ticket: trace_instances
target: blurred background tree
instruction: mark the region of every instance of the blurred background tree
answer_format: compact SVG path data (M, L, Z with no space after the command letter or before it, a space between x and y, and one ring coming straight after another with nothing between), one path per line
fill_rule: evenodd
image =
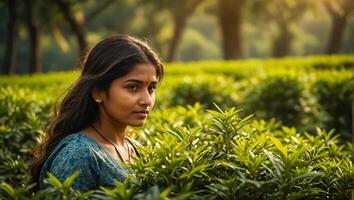
M5 42L6 42L4 49L4 53L2 71L0 71L4 74L13 74L15 71L15 56L16 34L18 23L17 9L18 5L17 0L8 0L4 2L3 1L1 2L3 7L5 5L8 9L8 18L6 26L7 31L6 34L6 38Z
M183 35L188 19L202 2L207 0L181 0L177 1L165 0L144 0L148 3L152 3L155 8L156 12L166 9L171 16L173 27L173 33L169 42L170 44L168 49L167 58L166 58L168 62L175 61L176 53L179 44Z
M295 35L294 34L294 30L301 19L305 13L315 6L314 1L310 0L281 0L283 1L275 0L259 0L254 2L252 6L253 10L256 15L259 15L259 19L264 23L273 23L276 28L276 33L271 45L272 47L272 57L283 57L289 55Z
M56 0L49 1L40 0L0 0L0 62L2 74L28 73L45 72L56 70L68 70L78 66L87 50L103 38L109 35L118 33L135 35L142 38L151 44L161 55L165 61L186 61L251 58L258 57L276 57L317 54L337 54L354 52L354 16L352 0L323 0L319 1L293 0L164 0Z
M327 54L334 54L339 52L340 47L342 40L349 16L354 10L354 1L352 0L336 0L338 1L323 0L324 5L326 8L331 18L331 28L330 35L325 52ZM353 41L352 44L354 45Z
M222 41L223 55L224 59L235 59L243 57L242 48L242 39L241 32L242 20L243 18L242 13L243 7L246 1L247 0L219 0L218 6L219 8L218 12L221 31L222 37Z

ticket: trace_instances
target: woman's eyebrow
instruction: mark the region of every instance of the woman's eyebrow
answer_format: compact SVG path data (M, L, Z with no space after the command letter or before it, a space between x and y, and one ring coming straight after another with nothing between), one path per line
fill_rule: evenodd
M145 83L144 82L140 80L136 79L129 79L124 81L125 82L135 82L141 84ZM157 84L157 81L153 81L150 83Z

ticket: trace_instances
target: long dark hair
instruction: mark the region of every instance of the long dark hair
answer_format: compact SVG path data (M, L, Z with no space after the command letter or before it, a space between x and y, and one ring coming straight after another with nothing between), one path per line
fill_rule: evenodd
M98 115L98 106L91 96L91 92L94 87L104 91L108 91L112 81L117 78L124 76L132 70L133 66L139 63L145 63L152 64L155 68L158 81L159 83L163 76L163 66L157 54L145 43L131 36L117 35L106 38L97 44L88 55L86 61L84 62L81 74L75 83L69 88L61 101L55 105L53 115L45 130L45 135L43 141L34 148L33 153L33 158L30 164L31 182L36 184L34 191L39 190L39 177L42 166L55 147L64 137L77 132L85 128L95 121Z

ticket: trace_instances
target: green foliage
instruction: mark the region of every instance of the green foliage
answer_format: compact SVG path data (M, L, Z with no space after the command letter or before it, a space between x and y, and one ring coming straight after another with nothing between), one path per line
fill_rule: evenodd
M172 187L171 196L177 195L183 192L192 192L192 199L204 198L209 199L233 199L237 197L243 199L300 199L304 198L311 199L319 198L338 199L348 199L353 186L351 179L353 171L349 157L351 150L351 144L339 145L338 135L318 129L317 132L300 134L295 129L264 122L251 120L251 116L244 118L239 117L240 110L232 109L226 111L220 110L202 114L208 119L202 127L177 127L172 130L165 131L161 130L148 131L148 136L143 136L143 140L148 140L147 145L141 149L143 156L132 167L136 172L141 187L159 185L165 188ZM159 119L163 120L163 116L154 116L154 122Z
M166 67L167 75L173 76L178 75L198 75L199 73L218 74L223 74L232 77L237 80L270 75L287 75L291 73L295 75L302 75L309 72L320 72L324 70L335 70L346 69L350 70L350 68L353 64L353 59L352 55L340 55L336 56L319 56L297 57L291 57L279 59L252 59L232 61L205 61L185 63L180 63L172 64ZM326 65L326 67L317 67L321 65ZM342 67L347 66L349 67Z
M237 95L233 92L237 89L232 80L226 78L221 76L217 77L209 77L201 75L195 78L188 77L184 77L181 81L172 88L172 95L170 95L169 106L184 105L192 105L197 102L201 103L205 108L212 108L214 102L225 107L229 107L237 104Z
M182 66L167 68L167 76L157 93L158 104L147 120L143 128L128 130L142 145L138 147L143 156L130 165L134 176L127 178L124 183L116 182L115 188L103 188L85 193L74 190L71 185L77 174L70 177L62 184L52 175L45 181L52 186L37 193L31 193L32 185L28 185L28 165L30 148L41 139L46 122L56 99L74 79L76 73L63 73L44 75L9 77L0 80L0 199L199 199L349 199L353 188L353 167L350 159L353 145L342 139L342 133L350 132L351 117L347 115L351 105L353 77L352 72L344 69L314 69L316 62L343 63L346 58L340 57L316 58L269 60L264 62L254 61L213 62L188 64L188 69ZM248 113L254 113L254 118Z
M51 103L45 99L41 99L37 96L32 94L30 90L17 88L5 87L0 89L0 158L0 181L5 181L14 185L19 185L27 180L26 173L28 158L31 149L38 136L42 133L42 129L46 123Z
M150 196L151 199L165 199L166 196L178 199L234 199L235 196L244 199L287 199L311 198L348 199L353 185L351 179L353 171L349 157L351 150L351 144L339 144L338 135L318 129L317 133L308 133L300 134L294 129L251 120L251 116L244 118L239 116L240 111L234 108L224 111L217 107L217 111L213 110L203 114L205 119L203 126L186 127L182 124L171 129L164 130L156 129L154 124L160 120L161 124L165 124L163 112L152 117L155 123L148 123L144 131L136 133L139 141L147 140L146 145L139 147L142 157L136 159L136 163L130 165L136 176L132 178L128 178L125 183L117 183L115 188L84 194L104 199L141 199L145 196ZM82 194L69 188L77 174L62 183L50 175L48 181L53 187L41 192L50 192L54 196L59 195L61 199L83 199ZM7 192L3 195L25 195L26 188L9 189L10 185L3 183L1 189ZM190 113L186 112L197 119L202 112L200 106L189 107ZM41 193L35 194L40 197Z
M264 79L258 80L258 82L250 88L246 95L245 100L247 103L247 109L252 113L256 113L257 117L261 118L268 119L274 118L279 119L286 125L299 125L304 114L303 107L301 104L302 93L303 87L297 79L289 77L284 76L280 77L272 77Z
M328 129L334 129L338 132L340 132L348 138L350 138L351 134L352 118L352 102L354 90L354 84L353 77L341 77L333 76L333 73L322 77L316 81L315 86L313 89L316 97L319 103L322 107L326 113L324 120L324 124L323 128Z
M210 41L198 32L194 30L188 30L188 28L184 34L183 38L183 42L179 48L179 56L181 61L192 61L209 59L220 59L221 57L221 53L219 49L218 48L217 44L215 44Z

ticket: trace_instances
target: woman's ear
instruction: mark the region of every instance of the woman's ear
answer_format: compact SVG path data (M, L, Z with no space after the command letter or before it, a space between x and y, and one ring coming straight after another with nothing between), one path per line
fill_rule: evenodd
M103 92L97 89L98 88L93 88L91 91L91 95L94 101L98 103L101 103L103 100Z

